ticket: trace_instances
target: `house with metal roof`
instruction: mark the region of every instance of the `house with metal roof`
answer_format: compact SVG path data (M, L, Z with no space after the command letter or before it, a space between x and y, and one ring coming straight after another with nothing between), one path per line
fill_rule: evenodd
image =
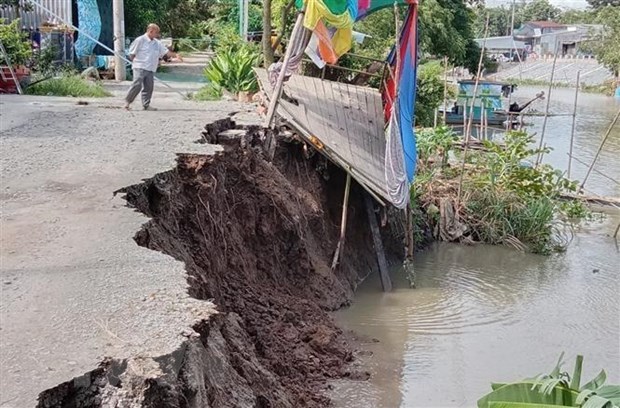
M548 55L573 56L581 54L580 44L590 40L595 32L601 31L602 27L594 25L565 25L550 21L534 21L524 23L519 29L514 32L514 37L515 41L522 41L525 45L528 52L533 52L539 55Z

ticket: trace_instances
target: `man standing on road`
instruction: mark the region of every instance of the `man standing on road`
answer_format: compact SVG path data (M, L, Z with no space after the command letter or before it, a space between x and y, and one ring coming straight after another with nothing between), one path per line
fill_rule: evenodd
M158 39L160 32L160 28L155 24L149 24L146 33L135 40L130 47L129 52L129 58L132 62L133 68L133 82L125 99L125 109L129 110L131 104L141 91L142 105L145 110L155 110L150 104L154 86L154 75L157 69L161 57L175 55L167 49Z

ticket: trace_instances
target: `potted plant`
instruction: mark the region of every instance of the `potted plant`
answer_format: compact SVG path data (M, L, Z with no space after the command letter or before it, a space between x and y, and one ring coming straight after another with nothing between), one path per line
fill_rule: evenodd
M4 20L0 21L0 39L6 51L14 72L19 82L23 82L26 78L30 76L30 70L26 66L27 62L32 58L32 46L27 38L22 32L19 27L19 18L8 24L6 24ZM7 92L15 92L16 85L13 80L9 68L2 57L2 75L0 78L0 88Z
M236 50L232 49L222 50L210 62L204 71L204 75L211 85L216 89L222 89L227 91L234 95L239 101L246 102L250 102L254 93L258 90L258 83L253 70L254 66L257 66L260 60L260 54L249 48L241 48Z

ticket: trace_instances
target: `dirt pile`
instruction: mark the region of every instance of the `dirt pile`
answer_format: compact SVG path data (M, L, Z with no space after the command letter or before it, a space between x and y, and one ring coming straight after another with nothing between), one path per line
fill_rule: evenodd
M265 161L252 129L241 142L229 142L225 152L214 156L179 155L177 168L123 190L130 205L152 218L135 236L138 244L167 254L184 262L187 270L190 294L199 299L212 299L221 313L215 318L194 327L201 337L188 339L186 349L162 370L162 374L144 378L141 406L282 407L324 407L330 403L323 393L329 378L346 376L365 377L349 371L347 363L353 357L341 331L327 313L350 303L357 284L377 267L361 189L354 185L351 193L346 246L337 272L329 269L338 238L345 176L342 171L330 165L318 154L311 156L302 144L292 141L278 144L273 163ZM229 121L206 126L205 141L217 141L217 134L236 125ZM68 401L68 397L47 395L49 400ZM123 380L103 388L123 387ZM62 394L80 394L80 390L71 389Z

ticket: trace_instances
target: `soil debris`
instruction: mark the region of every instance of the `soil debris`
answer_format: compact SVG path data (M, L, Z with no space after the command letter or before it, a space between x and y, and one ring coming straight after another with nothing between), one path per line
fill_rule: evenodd
M347 366L354 356L345 336L328 313L348 304L358 283L378 267L367 222L363 190L355 184L351 192L346 243L339 268L333 273L330 266L338 238L345 174L317 154L309 156L300 142L290 141L279 144L272 163L262 158L269 150L262 147L267 137L258 128L238 126L229 118L206 126L203 141L209 143L226 141L225 151L212 156L179 154L176 169L155 176L143 183L122 189L129 204L151 218L134 237L139 245L164 253L184 262L187 270L190 295L198 299L213 300L221 313L193 327L200 337L186 336L185 347L173 361L184 361L181 366L161 363L166 357L157 358L163 374L153 377L137 376L130 388L137 391L127 396L127 378L114 386L108 381L103 388L118 401L139 400L142 407L325 407L331 403L324 393L330 378L348 377L363 380L368 378L367 373L352 371ZM40 407L67 406L70 399L55 397L61 404L46 404L42 397ZM100 371L97 378L107 375Z

